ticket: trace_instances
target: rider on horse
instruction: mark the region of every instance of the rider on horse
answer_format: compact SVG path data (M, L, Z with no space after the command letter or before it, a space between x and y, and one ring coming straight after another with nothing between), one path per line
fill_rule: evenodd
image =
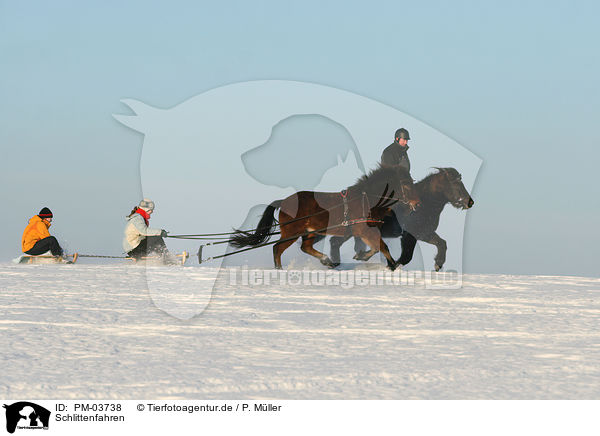
M397 130L396 129L394 142L384 149L381 156L381 166L400 166L406 169L410 175L410 161L407 152L409 148L407 144L410 139L408 130L404 128L401 128ZM393 232L400 234L402 233L402 229L398 221L394 212L393 219L389 219L393 228ZM360 239L355 237L355 252L358 253L366 250L366 244Z
M401 128L396 131L394 142L384 149L381 158L382 165L394 166L398 165L404 167L410 174L410 162L407 153L409 148L407 144L410 139L409 133L405 128Z

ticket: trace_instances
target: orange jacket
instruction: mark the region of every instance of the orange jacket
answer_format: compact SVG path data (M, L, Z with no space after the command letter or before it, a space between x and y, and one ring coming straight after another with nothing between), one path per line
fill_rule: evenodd
M34 246L36 242L40 240L50 236L48 229L51 224L48 222L43 220L37 214L30 219L28 224L23 233L22 240L22 251L25 252L29 250Z

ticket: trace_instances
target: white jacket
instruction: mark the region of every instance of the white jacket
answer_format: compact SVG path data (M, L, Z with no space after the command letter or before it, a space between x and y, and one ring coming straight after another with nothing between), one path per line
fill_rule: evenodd
M161 229L154 229L147 226L142 216L138 213L134 213L130 218L129 216L124 232L124 236L122 244L124 251L128 253L140 244L140 242L148 236L160 236L162 231Z

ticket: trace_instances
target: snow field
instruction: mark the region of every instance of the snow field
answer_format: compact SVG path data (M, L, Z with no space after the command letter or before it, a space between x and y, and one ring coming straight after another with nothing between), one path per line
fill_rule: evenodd
M295 286L230 284L230 270L222 270L206 310L188 320L178 319L157 308L147 289L145 267L128 265L0 265L0 321L3 374L0 380L0 398L85 399L412 399L597 399L600 395L600 279L556 276L463 275L463 288L452 290L427 289L418 281L412 286L355 286L348 289L328 286ZM193 294L175 290L182 267L155 267L169 292L161 297L181 305L196 305ZM202 278L215 272L202 267L185 267L186 273Z

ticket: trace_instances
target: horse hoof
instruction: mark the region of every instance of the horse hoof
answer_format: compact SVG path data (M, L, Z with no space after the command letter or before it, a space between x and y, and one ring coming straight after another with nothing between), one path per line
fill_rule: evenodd
M341 264L338 262L332 262L329 266L328 264L329 268L333 268L332 269L337 267Z
M330 268L332 268L336 265L327 257L320 259L320 262L324 265Z
M353 259L362 261L365 260L366 252L362 251L357 253L353 256Z
M435 271L437 272L441 270L442 268L442 266L441 265L437 265L436 263L435 267Z

